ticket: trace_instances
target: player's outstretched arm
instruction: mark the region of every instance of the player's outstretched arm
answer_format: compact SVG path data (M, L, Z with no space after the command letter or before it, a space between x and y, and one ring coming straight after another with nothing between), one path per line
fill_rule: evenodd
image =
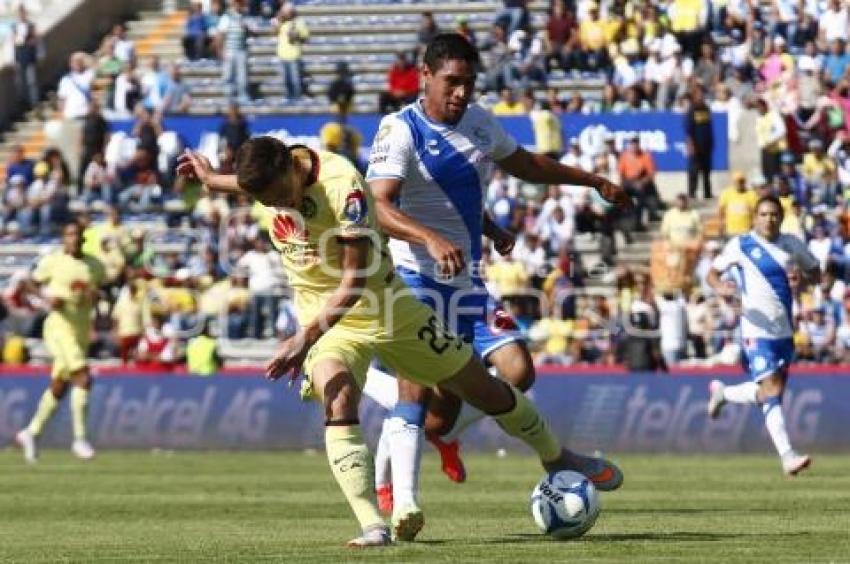
M277 354L267 365L266 374L267 379L276 380L288 373L291 381L297 378L309 349L349 311L363 295L363 290L365 286L371 240L367 237L352 239L341 239L341 274L339 286L328 299L313 321L300 330L293 336L283 341Z
M205 188L211 191L231 194L246 193L239 187L236 175L230 174L219 174L215 172L209 160L198 152L187 149L178 159L177 168L177 173L182 176L192 179L197 179L203 184Z
M525 181L538 184L567 184L585 186L593 188L606 200L616 205L622 209L629 209L632 205L631 199L622 188L602 176L590 173L578 168L565 165L556 161L545 155L530 152L521 147L512 154L496 162L506 172Z

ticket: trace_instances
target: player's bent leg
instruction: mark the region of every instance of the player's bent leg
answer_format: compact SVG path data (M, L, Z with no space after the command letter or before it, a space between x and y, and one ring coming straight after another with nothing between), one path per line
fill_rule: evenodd
M390 543L389 533L378 511L374 492L373 461L363 438L358 419L359 388L351 372L345 364L333 358L325 358L315 362L311 367L310 376L314 388L322 400L326 419L325 441L328 460L333 474L355 515L363 532L361 536L351 541L348 545L354 547L382 546Z
M482 412L465 404L454 394L439 388L434 388L425 419L425 436L437 450L441 459L441 470L452 482L463 483L467 476L465 466L460 456L460 444L456 436L449 439L443 436L450 432L458 425L460 414L464 411Z
M478 360L473 358L456 374L440 384L471 404L492 416L505 432L523 441L537 453L545 469L551 471L568 469L581 472L594 482L598 489L605 491L619 488L623 480L622 472L613 464L605 460L579 455L561 447L545 420L529 400L519 391L505 383L488 375Z
M57 409L62 398L67 394L68 382L60 377L55 377L43 394L29 424L16 434L16 441L22 449L25 461L29 463L35 463L38 457L37 440L47 422L51 419Z
M787 376L787 369L783 367L776 372L764 378L759 381L758 398L761 405L766 427L773 443L780 457L783 471L787 476L794 476L807 468L811 465L811 458L807 455L801 455L795 452L790 442L785 423L782 402Z
M89 460L95 457L95 450L87 439L86 433L89 397L92 381L87 368L84 368L71 375L71 381L73 385L71 393L71 403L73 434L72 453L81 460Z
M512 341L496 349L487 357L487 361L496 368L500 377L521 391L526 392L533 386L536 376L533 361L527 348L522 341Z

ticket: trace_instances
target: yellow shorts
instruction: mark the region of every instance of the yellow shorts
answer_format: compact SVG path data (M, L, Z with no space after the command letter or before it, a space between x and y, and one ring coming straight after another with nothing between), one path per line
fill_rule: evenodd
M63 324L50 322L49 317L44 326L44 342L53 360L51 375L53 379L69 380L71 374L87 367L88 334L80 331L76 331Z
M454 375L468 363L473 353L473 347L447 329L431 308L417 300L403 283L395 279L389 286L396 292L393 300L382 305L379 312L373 317L352 319L344 318L321 337L309 352L304 365L304 371L309 376L316 365L323 360L336 359L348 367L360 388L364 385L368 368L373 358L377 358L381 363L401 376L425 386L434 386Z

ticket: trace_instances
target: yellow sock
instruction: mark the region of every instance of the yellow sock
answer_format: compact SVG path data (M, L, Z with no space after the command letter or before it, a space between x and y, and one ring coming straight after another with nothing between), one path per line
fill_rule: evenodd
M363 439L359 425L331 426L326 427L325 435L326 451L333 475L342 490L362 529L377 525L383 525L384 522L378 511L374 489L374 465L368 449Z
M28 427L29 432L36 437L41 433L44 426L49 420L57 409L59 403L49 387L43 394L40 400L35 413Z
M551 462L560 456L562 448L557 439L550 430L546 421L540 414L532 403L518 390L512 386L510 386L516 400L516 406L510 412L492 416L505 432L521 440L537 452L543 462Z
M86 439L86 431L87 411L89 395L89 390L74 385L71 394L71 403L73 430L74 438L82 440Z

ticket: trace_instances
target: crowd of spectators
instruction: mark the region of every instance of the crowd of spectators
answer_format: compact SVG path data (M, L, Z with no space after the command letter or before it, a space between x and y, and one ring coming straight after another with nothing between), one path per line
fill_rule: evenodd
M850 261L850 91L847 5L839 1L761 3L743 0L709 4L705 0L569 2L554 1L544 28L535 30L525 1L506 1L488 33L475 32L464 17L454 27L483 49L482 85L499 96L490 106L496 115L528 115L539 152L623 183L636 205L630 214L605 213L581 186L524 186L496 171L489 181L485 203L497 223L517 235L513 254L503 258L485 245L484 259L489 286L518 321L540 363L625 363L634 368L657 369L673 363L737 363L740 353L737 329L740 303L714 296L704 277L727 237L749 230L754 203L761 194L779 195L785 212L783 231L801 236L823 265L823 281L815 288L802 288L799 273L791 273L800 360L850 362L850 299L846 291ZM35 158L17 149L7 165L0 208L2 241L50 241L57 225L74 216L88 223L87 248L104 260L111 274L98 315L93 355L173 366L189 347L188 334L264 339L286 334L294 327L284 279L262 230L263 215L243 200L202 194L198 186L173 177L173 159L181 147L161 127L163 113L185 111L193 102L177 68L151 57L140 64L121 24L114 28L94 57L76 52L58 88L60 120L79 123L80 148L77 153L52 149ZM245 51L251 15L272 21L286 98L306 95L301 50L311 32L290 3L238 1L192 5L184 40L186 58L219 57L234 100L248 97ZM656 109L681 111L690 162L688 189L668 203L660 197L654 160L639 136L608 136L596 147L581 139L562 139L559 115L572 112L640 112ZM712 111L728 111L730 141L739 140L738 117L752 109L760 161L758 170L731 173L731 185L715 195L709 182L711 140L704 135ZM400 54L390 70L380 109L389 112L412 99L419 88L415 65L426 42L441 30L432 14L425 13L417 37L418 45ZM38 336L40 300L25 271L15 274L3 296L6 334ZM624 267L618 242L631 243L637 232L653 229L666 258L677 258L677 276L661 276L652 268ZM210 150L222 171L231 168L234 151L250 135L238 104L232 104L219 133L219 143ZM110 135L92 93L96 75L114 77L107 98L111 110L133 118L132 130ZM357 161L360 136L342 121L329 124L320 133L324 146ZM134 221L151 212L188 237L168 244L121 221L128 214ZM348 113L355 90L347 64L340 63L327 97L341 115ZM553 76L602 78L604 85L599 100L549 86ZM716 229L692 206L700 179L705 200L716 196ZM592 256L580 251L591 240L599 244ZM57 124L55 139L67 133Z

